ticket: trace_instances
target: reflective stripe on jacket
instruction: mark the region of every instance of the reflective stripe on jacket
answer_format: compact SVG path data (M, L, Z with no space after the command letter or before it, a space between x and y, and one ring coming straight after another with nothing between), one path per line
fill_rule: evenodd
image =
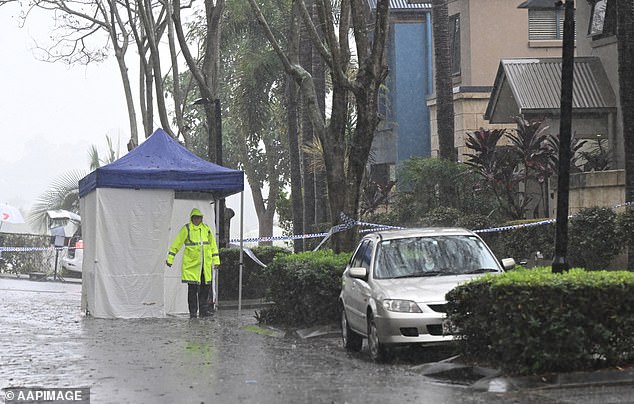
M201 280L201 269L204 264L204 275L206 284L211 283L212 277L212 265L219 265L220 262L218 250L214 235L209 226L202 222L197 226L190 222L183 226L177 235L169 250L167 261L170 265L173 264L174 258L181 248L185 246L182 263L182 282L200 284Z

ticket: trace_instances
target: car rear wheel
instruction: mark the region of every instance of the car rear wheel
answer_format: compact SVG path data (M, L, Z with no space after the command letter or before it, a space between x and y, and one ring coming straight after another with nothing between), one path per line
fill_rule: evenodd
M362 336L352 330L348 324L346 315L345 310L342 305L341 312L341 328L343 345L346 350L357 352L361 350L363 341Z
M369 353L372 360L376 362L383 362L389 359L389 349L383 344L379 340L377 327L374 319L371 315L368 320L368 343Z

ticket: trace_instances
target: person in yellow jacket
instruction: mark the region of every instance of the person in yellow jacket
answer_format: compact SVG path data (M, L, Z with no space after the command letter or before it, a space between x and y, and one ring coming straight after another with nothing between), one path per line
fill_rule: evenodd
M182 282L188 284L188 302L190 317L195 319L199 311L201 318L212 314L212 309L209 305L209 296L211 288L212 274L212 263L217 269L220 264L219 252L214 235L209 226L203 222L203 215L199 209L193 208L190 214L190 221L181 228L171 246L167 257L166 264L171 267L177 254L184 245L185 247L182 262Z

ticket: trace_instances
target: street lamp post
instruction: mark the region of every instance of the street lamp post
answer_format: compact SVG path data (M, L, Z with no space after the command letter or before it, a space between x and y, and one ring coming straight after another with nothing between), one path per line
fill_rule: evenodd
M564 24L562 50L562 66L560 112L559 151L557 201L556 224L555 251L552 267L552 273L560 273L569 270L569 264L567 260L568 230L569 186L571 151L571 136L573 97L574 45L575 37L574 0L565 0L565 2L559 1L558 6L564 5Z

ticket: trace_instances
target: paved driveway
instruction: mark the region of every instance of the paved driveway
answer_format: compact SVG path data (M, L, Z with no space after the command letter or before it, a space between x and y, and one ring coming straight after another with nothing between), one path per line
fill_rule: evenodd
M378 365L369 361L365 352L350 355L340 347L338 338L331 336L305 339L258 328L252 310L243 310L241 317L235 310L220 310L212 320L181 318L114 320L86 318L79 311L81 284L0 279L0 347L0 388L41 386L46 387L90 387L92 403L370 403L378 402L411 403L533 403L567 402L560 395L551 396L536 392L495 393L478 391L465 386L442 383L422 375L407 356L390 364Z

